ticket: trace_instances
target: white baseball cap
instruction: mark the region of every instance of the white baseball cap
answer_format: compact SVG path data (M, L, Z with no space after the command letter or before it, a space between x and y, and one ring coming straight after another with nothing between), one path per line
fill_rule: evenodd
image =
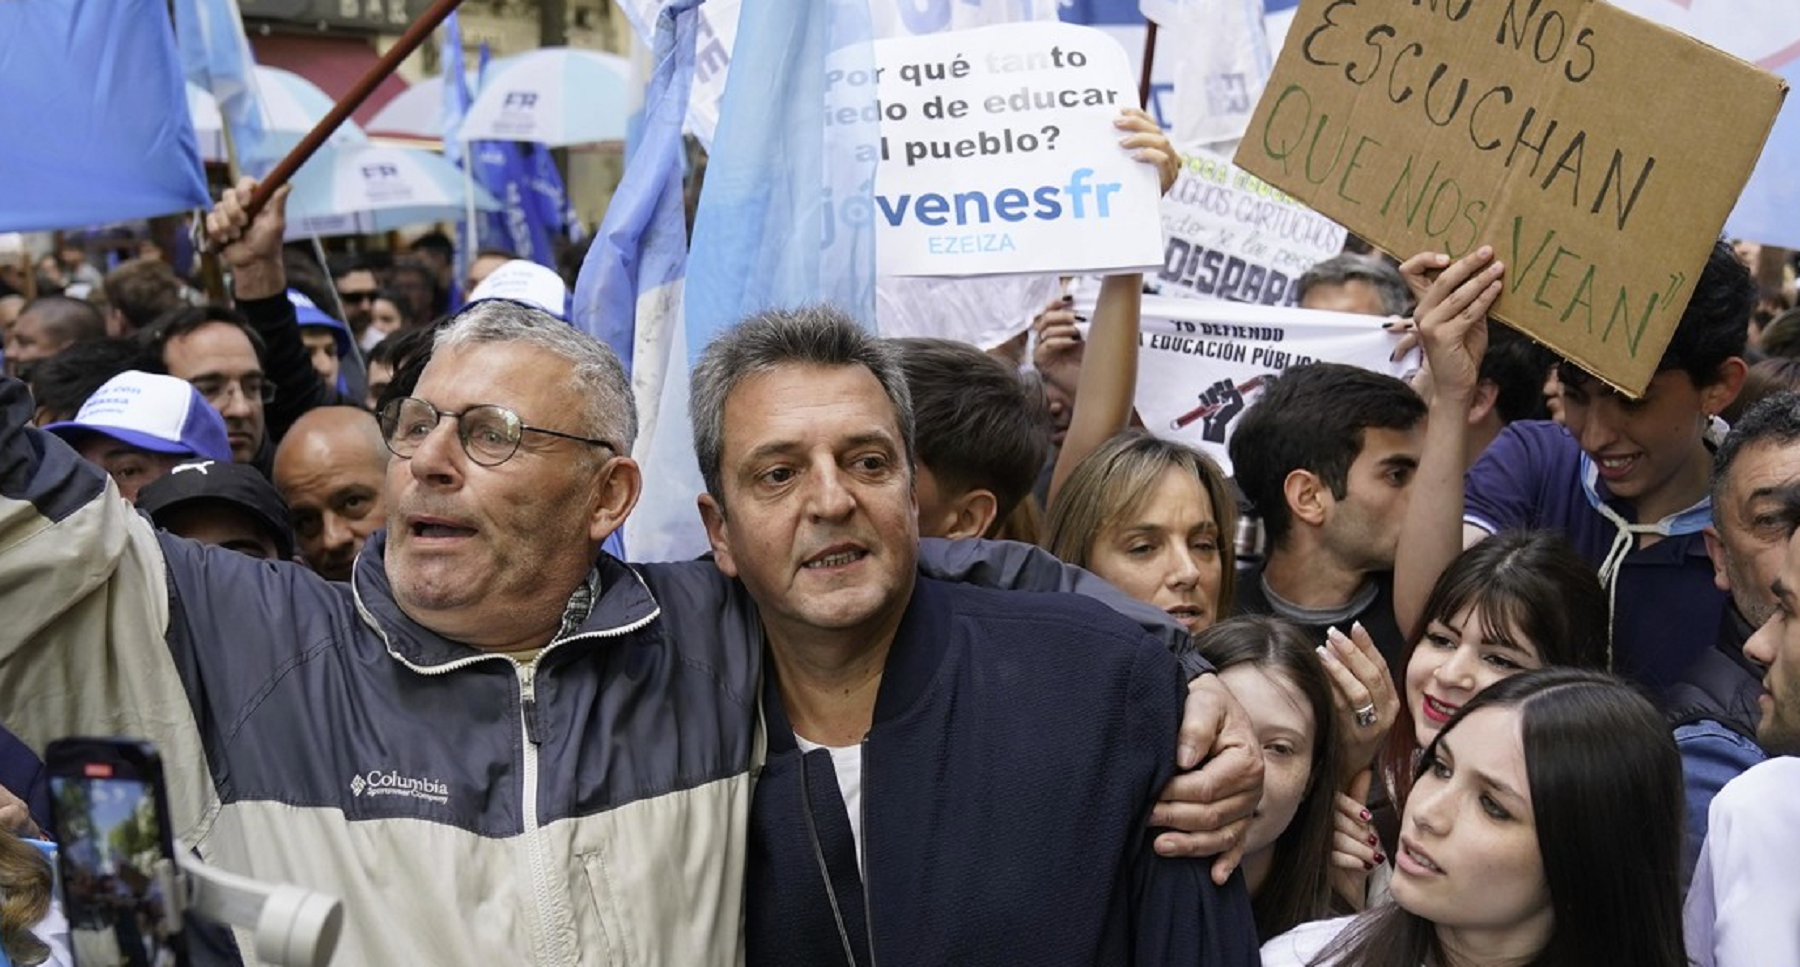
M568 305L570 294L560 275L548 268L527 260L515 259L504 263L491 272L467 297L468 305L486 299L502 299L525 304L545 311L563 321L567 321L569 317Z
M74 420L52 423L43 429L71 441L84 434L96 432L137 448L157 453L180 454L229 462L232 458L224 419L191 384L175 377L130 370L113 377L84 402Z

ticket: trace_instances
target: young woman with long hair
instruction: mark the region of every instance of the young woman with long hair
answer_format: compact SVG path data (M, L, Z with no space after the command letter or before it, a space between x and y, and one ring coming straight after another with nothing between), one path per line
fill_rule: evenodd
M1390 902L1356 917L1305 925L1264 945L1263 967L1589 967L1600 964L1684 967L1681 919L1682 780L1680 758L1667 725L1652 704L1629 686L1601 672L1551 667L1506 678L1481 692L1454 714L1425 748L1406 807Z
M1329 861L1334 833L1335 778L1340 768L1331 685L1309 635L1279 617L1237 616L1196 635L1195 644L1216 669L1220 680L1251 716L1265 762L1263 795L1246 836L1243 868L1259 937L1265 941L1305 922L1350 912L1357 908L1334 896Z
M1551 666L1604 670L1608 668L1607 601L1592 568L1554 531L1517 531L1498 534L1462 552L1438 579L1427 599L1406 660L1405 699L1380 757L1380 778L1395 815L1403 811L1417 771L1418 756L1455 712L1491 685L1524 671Z

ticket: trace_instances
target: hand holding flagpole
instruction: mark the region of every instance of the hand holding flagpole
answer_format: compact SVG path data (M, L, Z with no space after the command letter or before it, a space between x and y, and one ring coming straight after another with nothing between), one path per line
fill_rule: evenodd
M382 81L396 70L401 62L426 41L433 30L459 6L461 0L434 0L433 4L337 103L313 128L261 181L246 207L247 215L252 219L270 199L366 99Z

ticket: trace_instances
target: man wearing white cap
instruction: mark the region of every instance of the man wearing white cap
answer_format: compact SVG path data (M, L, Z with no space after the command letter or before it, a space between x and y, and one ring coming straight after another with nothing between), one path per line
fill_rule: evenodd
M50 424L44 429L68 441L84 459L108 471L127 500L135 503L139 488L167 474L175 465L198 458L230 461L232 456L223 419L189 383L173 377L130 370L110 379L83 404L74 420Z
M565 322L569 319L569 292L561 277L552 270L529 260L513 259L497 267L469 292L467 302L471 303L485 299L504 299L538 308Z

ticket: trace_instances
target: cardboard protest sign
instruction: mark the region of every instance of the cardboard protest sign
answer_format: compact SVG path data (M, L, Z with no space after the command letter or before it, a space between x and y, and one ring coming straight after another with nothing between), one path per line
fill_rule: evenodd
M1221 155L1196 145L1182 150L1182 172L1161 203L1165 258L1155 277L1161 295L1290 306L1297 301L1297 280L1310 266L1340 253L1346 234L1345 229L1235 165Z
M1400 258L1428 249L1459 256L1487 243L1506 265L1506 286L1493 314L1634 396L1646 386L1693 289L1705 259L1759 154L1787 87L1778 77L1596 0L1304 0L1235 161Z
M1191 445L1209 454L1228 474L1232 471L1227 445L1241 415L1256 402L1266 385L1294 365L1323 361L1353 365L1399 377L1417 367L1416 359L1389 361L1396 339L1381 328L1382 319L1365 315L1152 296L1144 297L1141 322L1139 369L1135 406L1149 432ZM1077 312L1092 312L1093 303L1077 303Z
M862 123L865 110L879 111L881 137L873 208L879 269L885 275L967 275L1051 271L1117 271L1153 266L1161 262L1157 173L1121 148L1114 120L1137 101L1125 54L1114 41L1095 29L1038 21L876 43L876 72L840 71L826 80L833 105L855 103L851 92L875 84L878 100L862 110L836 106L832 123Z

